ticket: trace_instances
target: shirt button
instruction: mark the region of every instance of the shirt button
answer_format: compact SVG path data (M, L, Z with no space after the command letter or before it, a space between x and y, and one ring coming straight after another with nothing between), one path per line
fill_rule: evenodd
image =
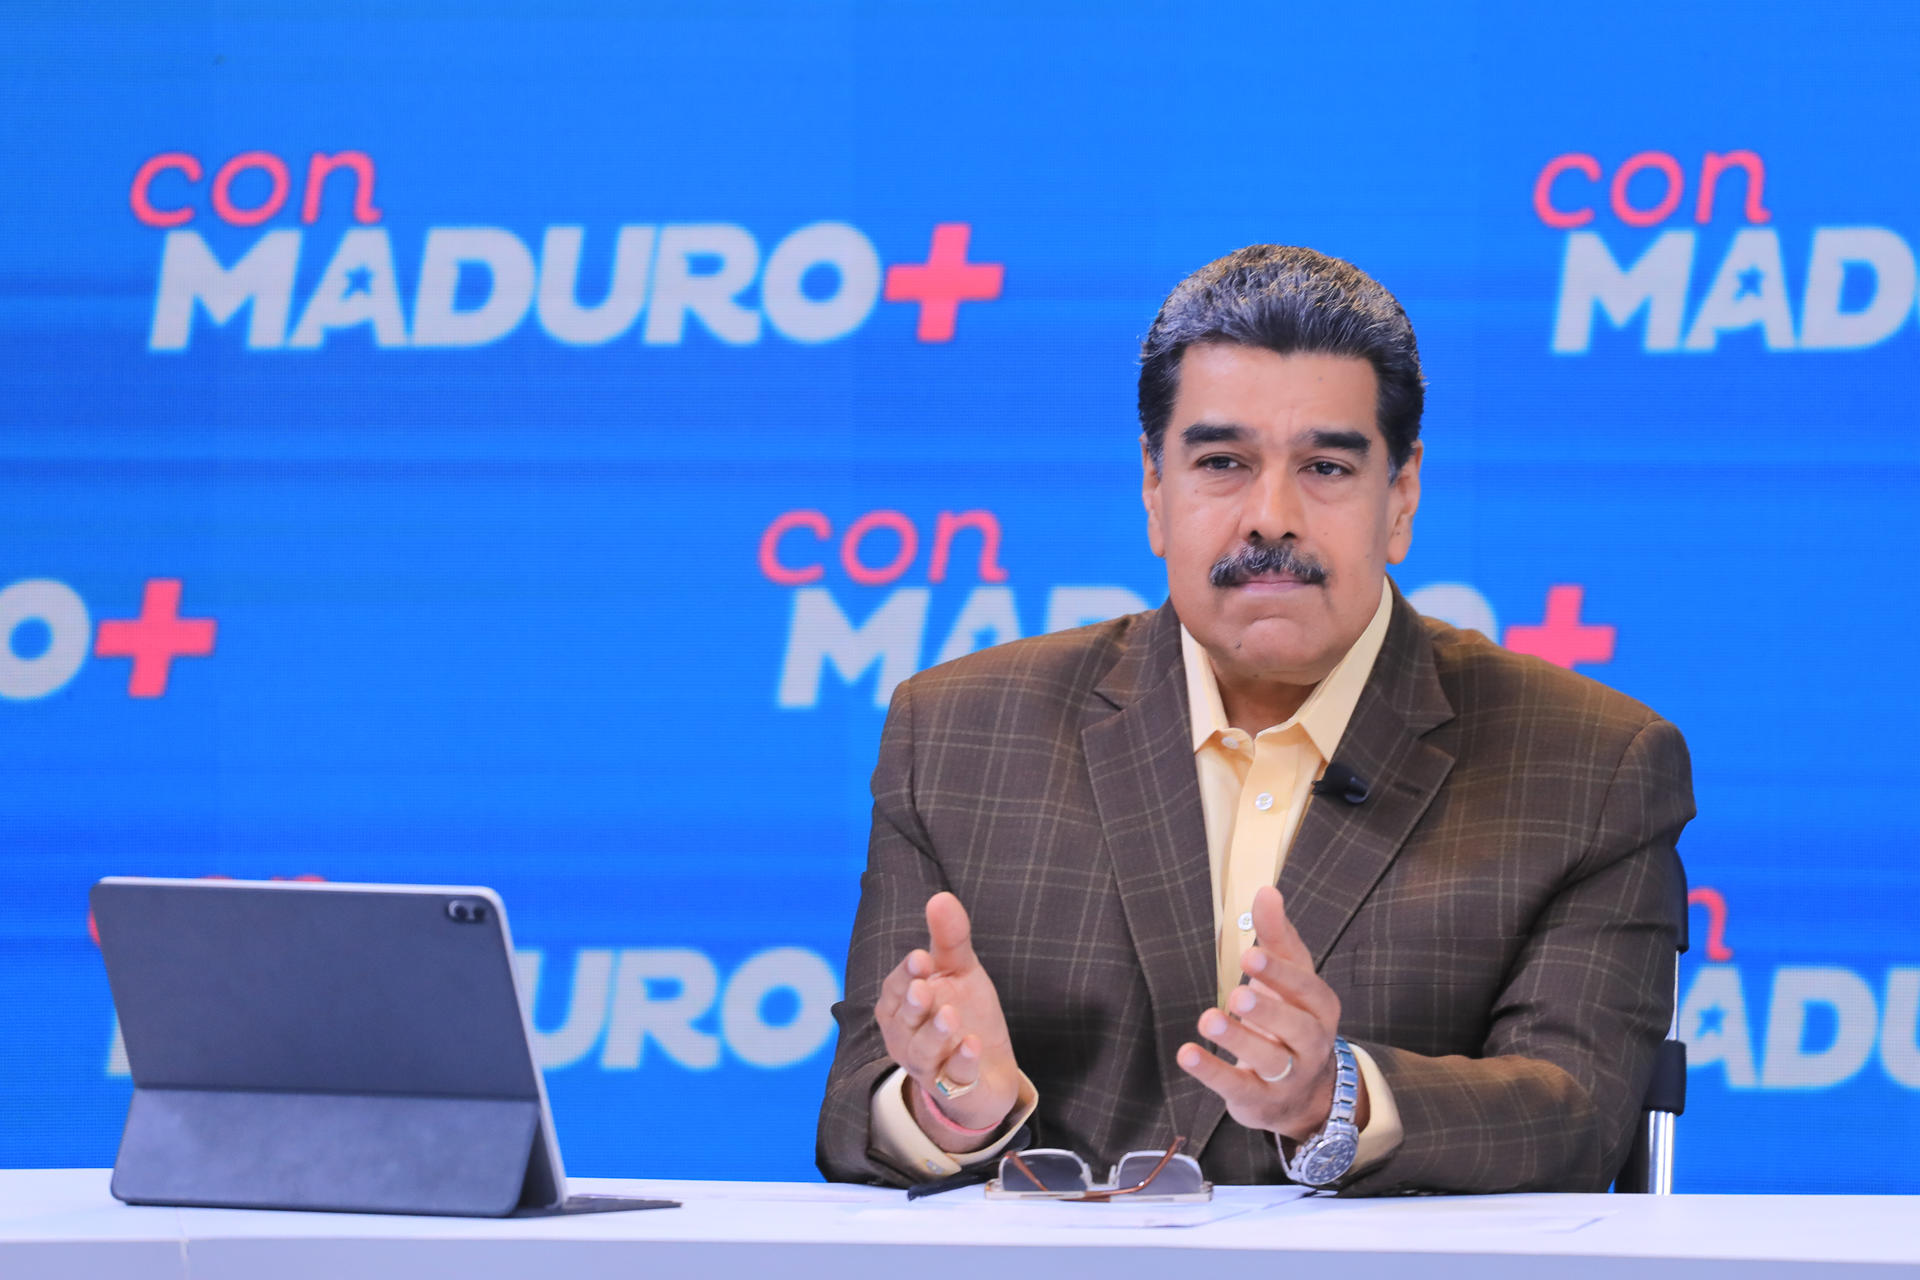
M1250 912L1244 912L1239 917L1237 921L1238 928L1242 931L1252 931L1253 927L1253 919Z
M1257 810L1266 811L1272 807L1274 799L1271 793L1263 792L1255 796L1254 803Z

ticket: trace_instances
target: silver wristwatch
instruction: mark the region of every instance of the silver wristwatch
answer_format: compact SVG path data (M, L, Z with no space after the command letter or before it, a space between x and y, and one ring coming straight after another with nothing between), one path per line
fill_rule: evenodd
M1352 1048L1344 1038L1336 1037L1334 1044L1336 1073L1330 1115L1321 1130L1301 1143L1291 1159L1285 1161L1286 1172L1295 1183L1323 1188L1335 1182L1351 1169L1358 1151L1358 1130L1354 1122L1359 1086L1358 1065Z

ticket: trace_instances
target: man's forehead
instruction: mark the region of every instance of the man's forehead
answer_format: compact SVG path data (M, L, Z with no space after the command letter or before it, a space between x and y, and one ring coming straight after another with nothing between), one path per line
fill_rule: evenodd
M1365 358L1313 353L1278 354L1267 349L1209 342L1188 348L1183 354L1171 425L1176 439L1208 443L1234 438L1270 446L1314 445L1313 433L1361 433L1371 442L1384 442L1377 421L1377 376ZM1193 427L1221 428L1206 439L1186 436Z

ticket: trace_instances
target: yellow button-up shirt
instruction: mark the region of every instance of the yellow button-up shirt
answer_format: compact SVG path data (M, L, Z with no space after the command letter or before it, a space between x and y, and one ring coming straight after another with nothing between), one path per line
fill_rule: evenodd
M1217 942L1218 1000L1221 1008L1241 978L1240 959L1254 940L1251 904L1258 887L1276 884L1311 796L1311 788L1335 753L1381 650L1391 616L1391 589L1385 582L1375 616L1349 651L1288 719L1253 735L1228 723L1214 669L1202 646L1182 627L1181 636L1193 745L1207 835ZM1388 1086L1369 1054L1356 1046L1355 1055L1368 1090L1369 1123L1361 1133L1355 1169L1375 1163L1401 1145L1403 1129Z
M1383 583L1380 605L1358 641L1288 720L1253 735L1228 723L1211 660L1183 626L1181 639L1195 759L1207 838L1215 922L1220 1005L1240 981L1240 956L1254 940L1250 908L1257 887L1276 883L1316 782L1337 748L1383 644L1391 612L1391 589ZM1024 1076L1017 1107L990 1144L969 1153L946 1153L921 1131L906 1103L907 1073L899 1068L876 1089L870 1111L871 1144L899 1166L942 1176L995 1157L1037 1105L1037 1095ZM1404 1132L1389 1089L1369 1054L1356 1047L1355 1053L1368 1090L1370 1118L1360 1137L1355 1169L1377 1162L1399 1146Z

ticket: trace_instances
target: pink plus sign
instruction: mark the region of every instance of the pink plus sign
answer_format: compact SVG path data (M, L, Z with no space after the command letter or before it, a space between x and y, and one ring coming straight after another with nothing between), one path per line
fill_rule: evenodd
M134 659L128 687L129 697L153 698L165 695L172 661L175 657L208 656L213 652L217 623L211 619L181 619L178 614L183 584L178 579L153 579L146 583L142 612L138 619L101 621L93 653L98 657L130 657Z
M1504 645L1511 651L1536 656L1569 670L1577 663L1602 663L1610 661L1613 655L1616 628L1611 625L1582 624L1579 620L1585 588L1579 585L1556 585L1549 588L1543 623L1536 626L1517 625L1506 628Z
M889 267L886 278L884 299L891 302L910 301L921 305L916 336L923 342L947 342L954 336L959 302L996 300L1002 291L1004 264L969 264L966 260L972 227L966 223L941 223L934 228L929 258L923 265L903 264Z

